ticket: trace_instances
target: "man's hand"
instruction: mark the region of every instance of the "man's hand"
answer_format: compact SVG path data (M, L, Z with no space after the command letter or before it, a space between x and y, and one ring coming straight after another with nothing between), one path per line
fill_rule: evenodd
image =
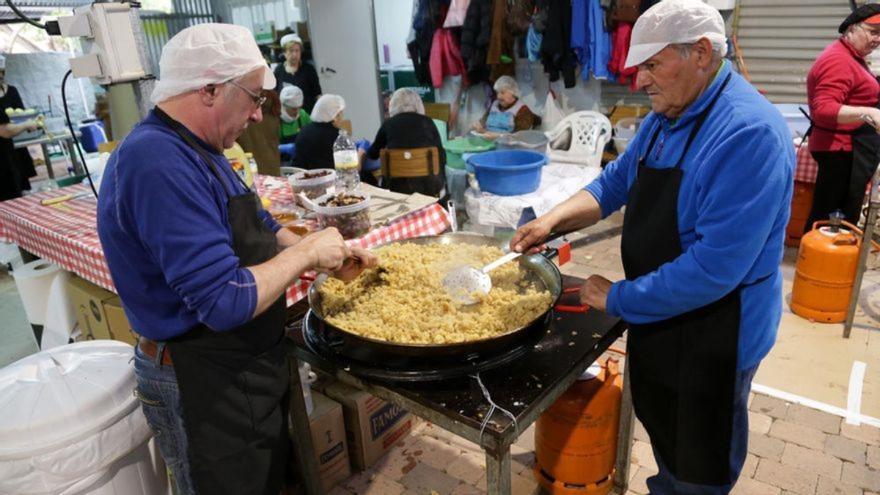
M378 259L371 251L360 248L354 247L351 250L351 256L345 260L341 268L334 272L333 276L347 283L357 278L364 269L374 267L378 264Z
M582 287L580 293L580 299L581 303L602 311L606 311L606 303L608 294L613 283L605 278L597 275L593 275L588 278L586 282Z
M525 224L516 231L510 243L510 250L517 252L524 252L528 254L533 254L544 250L543 242L550 234L555 225L545 216L543 216Z
M336 228L331 227L306 236L296 244L295 249L308 254L310 260L309 267L322 272L333 272L340 269L347 258L351 257L351 251L345 243L343 238Z

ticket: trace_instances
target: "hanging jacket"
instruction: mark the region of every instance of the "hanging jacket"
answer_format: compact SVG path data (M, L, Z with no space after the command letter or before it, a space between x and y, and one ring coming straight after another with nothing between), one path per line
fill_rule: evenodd
M446 28L461 27L464 23L470 0L452 0L442 27Z
M470 0L461 35L461 55L466 67L469 81L474 84L488 80L489 67L486 63L488 48L492 32L493 10L493 0Z
M449 0L419 0L413 18L413 29L415 33L415 39L406 46L414 66L416 77L421 85L428 85L432 82L429 67L431 52L431 46L436 28L441 22L442 16L445 12L445 6Z
M574 51L578 62L581 67L581 77L585 80L589 79L591 74L598 79L606 79L615 80L613 75L607 67L611 57L611 35L604 29L604 13L598 0L572 0L572 16L571 47Z
M612 50L611 59L608 65L609 70L615 75L619 83L630 86L631 91L635 91L638 89L636 83L636 75L638 71L637 67L625 68L625 62L628 54L633 25L632 23L619 22L612 33Z
M570 47L572 18L571 0L546 0L546 3L538 8L546 8L547 21L541 48L542 62L551 82L558 81L561 74L566 88L574 87L576 82L576 59L573 51Z
M507 20L507 27L509 32L515 37L524 36L528 31L531 25L532 19L532 15L535 10L535 0L513 0L510 2L509 13Z
M493 5L491 34L486 61L490 68L490 81L494 81L504 75L515 76L515 64L514 39L507 26L508 12L507 4L508 0L494 0Z
M443 80L445 76L451 76L462 75L462 85L466 87L468 83L466 67L462 59L458 42L451 29L442 28L435 31L431 49L430 62L430 70L432 82L435 88L440 88L443 84Z

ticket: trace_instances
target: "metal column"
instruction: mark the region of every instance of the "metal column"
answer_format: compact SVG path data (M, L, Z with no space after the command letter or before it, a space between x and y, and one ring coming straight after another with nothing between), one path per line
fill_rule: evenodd
M871 181L869 196L869 200L865 226L859 253L857 268L853 286L843 334L843 338L849 338L850 336L859 299L861 286L866 266L868 254L871 248L872 244L874 228L877 218L880 205L880 174L880 168L878 168Z

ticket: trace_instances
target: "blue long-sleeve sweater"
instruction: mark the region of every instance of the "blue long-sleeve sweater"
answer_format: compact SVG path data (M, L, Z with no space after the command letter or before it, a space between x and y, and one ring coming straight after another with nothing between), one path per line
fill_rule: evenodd
M180 137L152 114L136 126L111 157L103 176L98 204L98 232L113 280L127 316L136 332L153 340L163 340L182 334L202 322L215 331L229 330L250 320L256 307L257 292L252 273L241 266L232 248L232 235L227 215L227 194L207 165ZM223 155L209 152L229 189L238 195L245 191ZM262 220L275 232L280 227L267 212L262 212Z
M678 202L679 233L683 255L636 280L614 282L607 299L607 312L635 324L659 321L709 304L742 284L738 368L746 369L755 365L768 353L774 342L782 310L782 278L779 266L782 259L784 231L789 217L795 159L789 131L779 112L725 62L712 84L675 122L652 112L645 120L624 154L607 166L601 175L585 188L598 200L604 217L621 208L636 177L639 157L645 154L652 134L659 126L660 133L653 149L647 158L647 167L658 168L673 167L681 154L696 117L720 89L722 81L731 73L731 80L708 117L682 164L683 175Z

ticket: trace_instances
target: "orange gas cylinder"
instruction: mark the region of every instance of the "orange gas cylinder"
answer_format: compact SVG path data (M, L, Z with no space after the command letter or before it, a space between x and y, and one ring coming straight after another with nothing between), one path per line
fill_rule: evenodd
M797 247L804 233L804 229L811 210L814 193L815 184L801 181L796 181L794 184L793 194L791 204L791 212L790 219L786 228L785 245L792 247Z
M793 312L798 315L818 322L839 323L845 320L857 267L862 231L849 223L831 220L815 222L812 230L802 237L798 255L790 305Z
M556 495L606 495L612 490L622 391L622 382L617 359L609 358L603 366L594 366L562 395L536 422L535 439L536 466L535 473L537 480L548 493Z

